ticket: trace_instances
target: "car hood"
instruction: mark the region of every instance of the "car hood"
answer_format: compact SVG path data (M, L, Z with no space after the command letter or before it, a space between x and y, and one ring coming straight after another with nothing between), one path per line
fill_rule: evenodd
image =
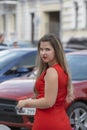
M87 80L81 80L77 81L79 80L74 81L73 79L72 83L73 85L76 84L80 84L87 83Z
M0 98L4 98L17 100L22 99L24 98L33 96L34 92L33 93L35 81L34 79L28 79L30 80L26 79L23 79L19 80L13 79L15 80L9 80L4 82L0 84Z

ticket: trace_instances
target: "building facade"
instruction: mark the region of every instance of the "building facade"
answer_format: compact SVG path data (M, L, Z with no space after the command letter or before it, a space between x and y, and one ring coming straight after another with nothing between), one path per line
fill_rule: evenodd
M60 18L62 18L61 22L62 21L61 31L62 37L60 38L64 41L62 42L66 42L71 38L87 38L87 1L85 0L63 0L62 7L62 17Z
M7 39L8 37L12 38L16 37L20 40L22 40L34 42L38 40L43 34L48 33L54 33L58 35L60 34L60 15L61 7L60 0L9 0L11 1L5 0L1 0L0 3L0 30L1 32L5 32Z
M67 42L70 38L76 37L77 38L86 37L87 35L87 1L85 0L42 0L0 0L0 32L6 33L5 34L7 39L12 39L16 38L19 40L27 41L35 43L33 42L35 42L43 35L47 33L54 33L58 35L63 42Z

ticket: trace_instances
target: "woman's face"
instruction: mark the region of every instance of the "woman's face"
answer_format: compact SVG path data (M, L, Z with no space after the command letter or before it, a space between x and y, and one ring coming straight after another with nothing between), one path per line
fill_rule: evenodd
M51 46L50 42L41 42L40 45L40 56L43 61L43 62L48 63L49 67L50 66L54 64L57 63L56 60L54 48Z

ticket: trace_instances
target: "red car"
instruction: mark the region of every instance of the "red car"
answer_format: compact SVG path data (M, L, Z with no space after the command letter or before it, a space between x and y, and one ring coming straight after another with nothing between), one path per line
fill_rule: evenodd
M4 124L10 127L11 127L12 130L16 128L16 130L18 129L18 130L22 128L28 129L28 130L32 128L33 123L34 119L35 109L25 108L23 109L22 113L18 113L16 109L15 108L16 105L18 100L21 99L28 97L32 97L33 95L33 89L35 81L35 76L36 72L35 70L33 74L33 71L30 77L27 75L24 77L14 79L7 81L4 82L0 84L0 124ZM74 100L70 103L66 103L65 106L67 113L70 119L72 128L75 128L75 130L87 130L87 49L86 51L82 51L74 52L66 54L67 59L70 69L72 77L72 81L74 88L74 92L75 96Z

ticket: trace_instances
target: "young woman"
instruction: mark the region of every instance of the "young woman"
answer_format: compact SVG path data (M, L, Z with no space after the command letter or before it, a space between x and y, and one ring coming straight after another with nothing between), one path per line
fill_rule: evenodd
M49 34L44 36L39 40L38 45L38 70L37 79L35 85L35 90L36 98L34 99L28 99L20 100L18 103L17 107L20 108L21 108L27 105L30 107L35 107L36 109L36 111L34 123L32 130L71 130L71 128L69 120L64 108L64 104L66 100L71 100L73 96L73 88L71 82L70 74L69 73L64 51L62 45L60 41L56 36L52 34Z

